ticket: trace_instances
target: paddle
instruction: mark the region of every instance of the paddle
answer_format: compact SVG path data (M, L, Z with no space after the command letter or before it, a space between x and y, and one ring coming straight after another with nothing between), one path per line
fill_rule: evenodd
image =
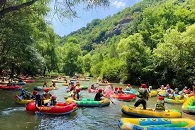
M114 105L116 105L111 99L110 100Z

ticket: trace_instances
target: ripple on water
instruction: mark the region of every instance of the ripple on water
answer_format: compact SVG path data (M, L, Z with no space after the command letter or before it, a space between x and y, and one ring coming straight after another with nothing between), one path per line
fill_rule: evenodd
M17 107L15 108L7 108L3 110L2 111L2 115L8 115L14 112L19 111L25 111L26 110L25 107Z

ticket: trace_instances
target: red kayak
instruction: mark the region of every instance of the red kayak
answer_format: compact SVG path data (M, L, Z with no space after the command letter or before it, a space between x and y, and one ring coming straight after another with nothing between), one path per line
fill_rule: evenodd
M136 95L134 94L111 94L110 97L115 98L122 101L134 101L136 99Z
M34 83L36 81L31 79L27 79L25 80L24 81L24 82L29 83Z
M76 111L77 105L75 102L67 103L59 102L54 106L41 106L39 112L44 114L57 115L61 115L68 114L74 111L75 109ZM27 111L36 112L37 110L35 106L35 102L32 102L26 105L26 109Z
M7 90L11 90L22 89L22 86L17 86L19 85L13 86L1 85L0 84L0 89Z

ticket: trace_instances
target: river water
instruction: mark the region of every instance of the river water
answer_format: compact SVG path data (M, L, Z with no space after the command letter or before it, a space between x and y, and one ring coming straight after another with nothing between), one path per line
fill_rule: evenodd
M130 117L125 115L121 111L122 106L130 102L122 102L117 100L112 99L114 103L112 103L107 107L79 108L74 112L69 115L60 116L42 115L37 115L27 112L24 105L19 105L15 103L14 98L15 94L20 94L20 91L10 91L0 90L0 130L57 130L112 130L119 130L118 125L118 119L125 117ZM66 87L60 83L56 83L59 88L60 89L56 90L50 91L51 94L57 95L57 100L63 102L65 101L64 96L66 92ZM36 79L36 83L29 83L23 86L24 89L32 92L34 86L39 86L43 84L43 82L48 82L48 84L51 84L51 79ZM154 104L155 104L157 99L155 96L149 99L147 107L154 108ZM93 97L96 95L93 93L89 93L86 89L81 91L83 97ZM181 105L174 105L166 104L166 108L168 109L172 108L181 110ZM84 86L89 85L95 82L95 79L90 81L80 82ZM187 117L195 120L195 115L190 115L183 113L182 117ZM125 87L125 85L119 84L114 84L114 86L120 86ZM131 101L130 104L136 103Z

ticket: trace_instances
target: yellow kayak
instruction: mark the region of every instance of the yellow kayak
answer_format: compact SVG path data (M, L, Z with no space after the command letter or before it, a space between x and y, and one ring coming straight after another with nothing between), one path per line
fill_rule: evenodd
M122 118L118 120L119 122L119 127L123 130L194 130L195 128L195 121L191 119L185 118Z
M195 114L195 96L192 96L191 98L190 96L182 106L182 108L183 112L188 113L190 113Z
M0 84L8 84L8 81L0 81Z
M180 100L180 99L177 98L173 99L166 98L163 100L167 103L176 104L182 104L187 100L185 98Z
M157 96L157 91L155 90L151 90L149 94L150 97L154 97Z
M14 98L16 103L19 104L25 104L35 101L32 99L21 99L17 94Z
M145 110L144 111L142 107L138 107L134 108L134 106L127 105L123 105L125 106L122 106L122 112L125 114L133 116L142 117L154 117L169 118L180 118L182 115L180 111L174 109L162 111L157 111L154 109L148 108Z

